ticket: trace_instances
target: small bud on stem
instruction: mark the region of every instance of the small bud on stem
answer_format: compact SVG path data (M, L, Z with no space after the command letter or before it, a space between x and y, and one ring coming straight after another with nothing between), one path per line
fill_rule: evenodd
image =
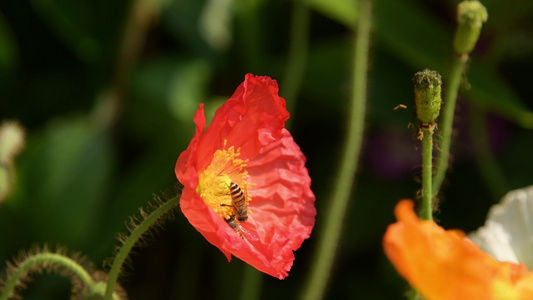
M468 0L458 4L457 17L458 26L455 33L454 42L454 50L457 55L462 55L470 53L477 43L483 23L487 21L488 15L486 8L477 0L472 1Z
M441 88L442 82L440 74L438 72L427 69L416 73L413 79L415 99L415 104L417 117L421 124L433 124L439 115L442 101L441 100Z

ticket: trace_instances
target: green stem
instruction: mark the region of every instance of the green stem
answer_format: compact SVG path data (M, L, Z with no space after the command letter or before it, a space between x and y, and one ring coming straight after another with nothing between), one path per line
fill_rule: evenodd
M486 126L485 113L482 109L471 104L469 109L470 129L470 134L474 150L474 154L479 171L495 201L497 201L509 190L505 179L499 168L493 153L492 153Z
M122 266L132 248L147 230L163 216L178 205L181 194L180 194L164 203L143 219L141 223L137 226L135 228L124 242L114 260L109 274L104 300L108 300L112 299L112 294Z
M407 296L407 300L418 300L422 299L418 291L413 288L412 287Z
M244 275L242 278L241 293L239 298L242 300L259 300L261 295L262 278L263 274L253 267L249 265L244 265Z
M353 182L361 148L364 123L367 78L368 54L371 23L371 0L361 0L358 29L355 35L355 47L353 61L353 71L352 94L349 115L349 122L346 139L334 188L330 203L327 204L329 209L325 214L325 220L317 242L318 247L313 259L310 274L302 291L302 299L321 299L325 291L339 240L343 221L352 189Z
M436 162L436 169L433 181L432 188L437 194L441 187L449 164L449 156L453 127L453 121L456 101L461 79L465 65L468 59L468 55L465 54L460 56L454 56L451 70L448 76L448 86L444 103L444 107L439 126L439 129L442 137L439 144L440 151L439 156Z
M308 44L309 38L308 33L309 27L310 11L305 5L298 1L295 1L291 20L291 33L288 58L288 64L282 85L283 89L283 95L287 104L287 110L292 113L296 103L297 95L299 91L304 73L308 50ZM291 117L287 122L286 127L290 127Z
M432 220L432 214L433 210L432 201L432 170L433 172L432 163L433 137L433 129L431 128L427 129L425 128L421 130L423 130L422 147L422 201L421 218L425 220Z
M43 268L52 264L56 264L68 269L81 279L85 286L91 287L94 283L94 282L89 273L80 265L74 260L68 257L55 253L37 253L39 254L32 255L27 258L21 263L18 266L11 275L7 279L2 293L0 296L0 300L7 300L10 295L21 278L32 268L39 265Z

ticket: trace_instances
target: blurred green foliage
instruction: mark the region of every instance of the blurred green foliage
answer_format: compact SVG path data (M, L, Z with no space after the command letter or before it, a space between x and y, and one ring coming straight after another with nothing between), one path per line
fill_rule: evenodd
M185 149L194 130L192 118L199 102L205 103L208 116L229 96L248 73L271 76L281 82L287 64L290 18L295 1L277 0L156 0L118 1L90 0L1 1L0 5L0 119L18 119L27 129L27 147L17 160L17 180L14 193L0 205L0 262L37 243L59 244L83 253L98 266L113 253L116 232L125 231L125 221L152 198L152 194L164 191L175 183L174 165L179 153ZM412 109L412 74L426 67L443 73L443 93L452 50L456 1L375 0L368 107L363 156L328 292L327 299L400 299L406 286L387 261L381 249L381 238L387 225L394 221L391 210L400 198L416 198L420 170L419 145L407 123L415 121L411 111L392 109L401 102ZM482 224L488 207L502 195L492 193L483 178L472 138L469 110L480 110L487 118L480 128L488 134L504 186L510 189L532 184L533 146L533 94L529 86L533 59L533 1L519 0L510 5L504 1L482 1L490 14L468 68L457 113L453 160L436 217L445 228L475 229ZM317 231L321 226L321 211L326 207L343 135L344 117L349 90L351 36L358 17L356 1L301 0L311 10L310 41L304 76L292 117L292 133L306 156L317 199ZM131 275L122 281L131 299L234 299L238 294L244 264L237 259L227 264L223 255L200 236L180 213L150 244L132 256ZM264 276L261 299L293 299L298 293L307 271L315 241L312 236L297 252L291 275L283 281ZM68 282L56 276L40 275L24 294L25 299L68 299ZM131 34L141 42L124 48L127 34Z

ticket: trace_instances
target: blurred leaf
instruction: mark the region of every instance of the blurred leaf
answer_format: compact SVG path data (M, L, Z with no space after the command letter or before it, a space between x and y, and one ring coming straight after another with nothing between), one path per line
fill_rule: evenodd
M83 61L95 61L100 57L103 51L103 45L97 33L97 29L108 31L107 32L108 37L110 32L115 33L116 28L105 28L109 21L111 23L117 22L119 25L121 15L114 15L112 20L106 18L107 15L97 14L102 11L113 12L113 5L107 4L104 10L97 6L97 1L91 1L47 0L32 0L31 2L36 11L41 17L63 42L73 52Z
M8 69L14 64L17 56L17 46L13 37L10 29L2 14L0 14L0 70Z
M188 60L176 69L171 79L171 83L169 87L169 100L168 104L172 114L179 120L186 122L190 121L198 108L198 103L206 101L205 96L205 92L211 77L211 71L208 66L204 61L196 60Z
M191 121L200 102L205 102L206 98L205 92L211 77L211 70L207 64L202 60L190 59L181 59L174 57L169 56L149 61L139 67L138 71L134 79L134 93L138 101L135 105L142 103L146 105L145 109L155 109L159 112L151 116L144 111L138 118L151 118L160 119L162 114L173 117L177 120L187 123Z
M318 102L313 104L314 108L314 113L319 115L324 113L321 109L316 109L316 105L323 105L333 109L346 101L348 94L349 72L349 68L346 63L349 58L350 50L349 43L344 39L331 39L319 44L315 44L310 50L308 57L308 66L304 79L301 93L311 101ZM283 97L283 86L279 93Z
M203 6L203 1L191 0L181 0L179 1L174 1L162 12L161 19L162 24L179 41L186 44L188 49L198 56L206 58L210 58L215 54L209 46L201 34L199 25Z
M452 33L454 28L449 28L433 15L429 14L427 10L424 10L421 2L416 2L411 0L397 1L392 1L376 0L374 7L375 36L392 54L412 65L416 71L426 68L434 69L444 74L443 69L451 54Z
M471 85L471 89L465 92L473 102L482 107L498 114L524 128L533 129L533 111L529 110L514 91L501 76L491 70L488 70L481 64L474 62L467 72L468 80Z
M79 116L60 119L50 122L42 132L30 136L28 144L28 151L21 156L19 170L19 185L17 197L12 202L19 214L28 220L20 220L28 223L33 232L34 236L51 243L58 242L70 245L78 245L86 240L95 228L98 221L98 213L106 199L111 180L113 153L108 137L104 134L93 130L88 118Z
M354 28L358 18L358 12L357 1L349 0L300 0L318 12L350 28Z
M231 28L233 0L208 0L204 7L200 19L200 29L202 34L211 47L218 50L226 50L230 45L232 41L232 33Z
M176 180L174 173L174 167L179 154L185 149L194 132L194 124L192 119L198 107L198 103L206 101L205 92L211 76L211 68L202 60L178 58L174 56L166 56L147 61L138 67L133 79L131 95L133 95L124 112L125 133L128 152L127 163L122 170L123 176L118 184L115 198L116 202L106 218L109 222L109 227L120 231L124 231L124 220L130 215L137 213L137 208L144 206L152 197L152 193L157 193L173 185Z

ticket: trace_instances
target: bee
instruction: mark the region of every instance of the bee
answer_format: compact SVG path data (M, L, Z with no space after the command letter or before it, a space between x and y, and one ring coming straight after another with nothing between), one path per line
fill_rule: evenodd
M235 218L235 215L231 215L228 219L225 219L225 220L230 227L242 238L243 238L243 236L239 228L238 229L238 224Z
M231 182L230 186L229 187L232 200L233 207L235 211L237 216L237 220L240 222L245 222L248 218L248 214L247 216L248 211L246 201L246 196L244 192L242 190L235 182Z

